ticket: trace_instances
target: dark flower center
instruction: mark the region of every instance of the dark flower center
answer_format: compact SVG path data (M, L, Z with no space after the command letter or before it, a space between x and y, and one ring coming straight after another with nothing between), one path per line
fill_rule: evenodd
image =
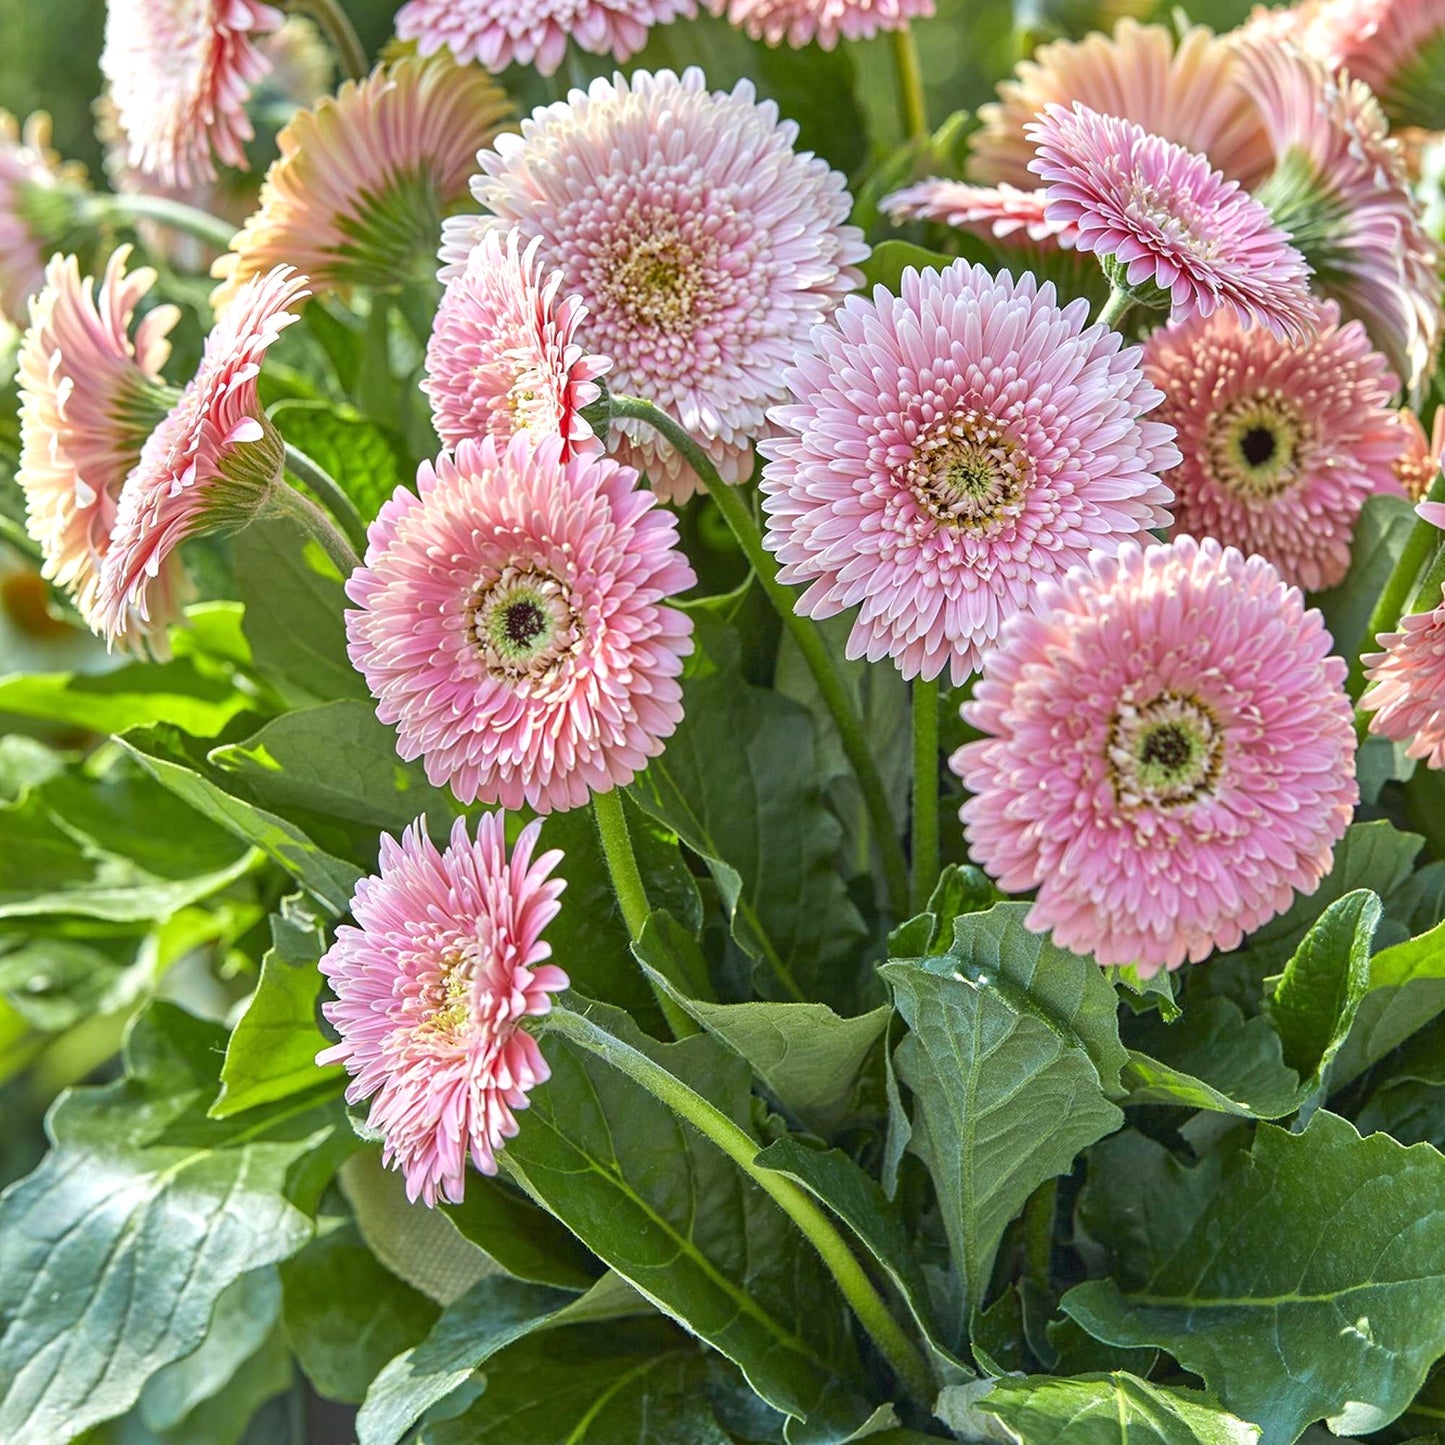
M526 597L509 604L502 613L502 625L507 641L518 648L529 648L547 628L546 616L536 602Z
M1212 793L1220 777L1224 747L1223 732L1209 707L1195 696L1164 690L1142 706L1128 699L1120 703L1111 727L1108 745L1108 762L1115 793L1123 807L1171 808L1184 805Z
M1240 439L1240 450L1246 461L1253 467L1259 467L1269 462L1273 457L1277 449L1275 434L1264 426L1256 426L1248 429Z
M1193 746L1189 737L1179 724L1167 723L1146 735L1139 753L1141 763L1171 773L1178 773L1189 761L1193 751Z
M904 479L918 502L935 520L952 529L982 535L994 533L1022 509L1032 475L1028 454L1022 445L993 416L965 407L929 427L913 442L913 456L904 466Z
M561 580L541 571L509 565L494 580L480 584L467 611L467 637L486 668L494 676L519 681L526 678L539 679L553 673L577 648L581 639L580 619L569 588Z
M1209 473L1220 486L1248 503L1272 502L1295 486L1305 477L1309 456L1315 445L1315 425L1304 418L1296 404L1277 389L1262 388L1250 394L1239 397L1209 418L1205 450Z

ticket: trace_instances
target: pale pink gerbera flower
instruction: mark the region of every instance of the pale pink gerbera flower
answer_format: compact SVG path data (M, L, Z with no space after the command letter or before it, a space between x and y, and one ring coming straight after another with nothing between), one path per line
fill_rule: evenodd
M346 1094L352 1104L374 1097L367 1122L384 1136L383 1162L402 1171L409 1200L462 1202L468 1156L486 1174L497 1173L496 1155L518 1130L515 1112L527 1107L529 1090L548 1079L549 1068L523 1021L549 1012L552 994L569 985L564 970L545 962L552 950L539 936L559 911L565 880L549 877L563 855L556 850L533 859L540 824L523 828L509 859L502 812L483 815L471 840L465 818L455 820L447 848L439 851L417 820L398 841L381 838L379 872L358 882L351 908L356 925L342 924L319 966L337 996L321 1008L342 1037L318 1055L319 1064L342 1063L353 1077Z
M1340 326L1338 307L1327 302L1318 334L1295 346L1270 336L1243 332L1234 318L1223 312L1155 331L1145 345L1144 373L1166 396L1158 417L1175 427L1183 462L1168 478L1175 491L1175 531L1212 538L1269 559L1287 582L1312 592L1337 585L1348 571L1354 529L1365 498L1376 492L1399 490L1395 469L1406 434L1391 403L1395 382L1386 359L1373 349L1359 321Z
M1034 614L1016 617L988 658L965 719L986 736L960 749L950 761L971 795L962 810L971 854L1010 893L1039 889L1027 926L1105 965L1137 965L1144 976L1239 945L1242 937L1288 907L1296 890L1311 893L1328 870L1357 798L1351 706L1344 689L1345 661L1334 656L1321 616L1263 560L1207 540L1182 539L1144 549L1133 543L1042 588Z
M779 121L776 105L756 102L750 82L740 81L730 94L707 92L701 71L691 68L681 77L667 71L594 81L587 92L573 90L566 102L543 108L482 155L473 193L491 217L454 219L445 228L443 280L456 274L485 230L517 225L525 239L541 237L538 263L562 270L565 290L589 308L578 341L613 360L612 390L638 395L668 411L702 442L726 479L738 483L752 474L751 443L764 428L766 407L783 396L779 376L809 333L861 279L853 264L867 255L859 230L845 223L850 205L843 178L818 159L793 151L797 126ZM625 421L620 454L668 498L685 498L698 483L683 459L641 422Z
M624 785L656 755L681 718L681 660L691 649L691 620L664 600L694 585L693 571L677 544L676 520L625 466L590 453L563 460L560 436L536 441L521 431L503 448L490 436L478 444L466 441L417 473L417 493L400 487L371 525L365 565L352 575L346 592L361 610L346 614L350 656L376 698L379 719L398 726L398 750L404 759L422 758L431 783L451 788L461 802L481 801L548 812L580 806L591 794Z
M299 305L307 297L306 278L283 266L243 289L210 332L197 372L173 407L151 434L123 487L100 582L99 614L109 641L118 640L136 618L144 625L152 619L154 583L182 542L207 532L245 524L282 475L284 443L261 409L256 383L265 353L285 328L299 318Z
M645 45L650 27L696 16L696 0L529 0L520 4L502 0L409 0L396 15L397 35L415 41L424 56L446 47L460 65L477 59L488 71L499 72L511 64L532 65L543 77L552 75L563 61L569 37L583 50L625 61Z
M222 309L245 283L280 264L296 265L319 291L363 285L388 289L430 271L443 217L464 199L478 149L488 144L511 113L510 103L495 81L477 69L458 67L445 58L422 60L412 56L377 69L363 81L344 83L335 97L324 97L313 110L299 111L277 136L280 154L267 173L258 207L212 270L222 280L211 300Z
M31 321L18 358L22 449L16 478L26 498L28 530L42 548L45 576L70 595L83 618L98 632L102 626L99 592L101 564L109 549L121 489L151 431L165 414L173 396L160 375L171 351L167 336L179 316L175 306L155 306L134 326L136 309L155 281L155 272L145 267L127 274L128 246L113 253L100 283L81 277L75 257L53 258L46 271L46 285L31 304ZM166 622L177 614L184 578L173 565L157 578L158 604L151 628L141 628L136 639L158 645Z
M244 104L252 87L266 74L267 62L255 42L262 35L281 27L284 17L278 9L255 0L108 0L101 67L117 109L119 126L130 139L132 163L145 172L156 174L168 185L183 185L214 176L213 155L232 167L246 167L245 143L253 134Z
M767 545L779 558L784 582L812 584L796 605L803 614L824 618L858 605L848 656L892 657L906 677L934 678L947 667L956 685L974 670L1006 617L1031 605L1040 583L1098 551L1113 552L1124 538L1167 523L1170 493L1156 474L1179 461L1170 427L1142 419L1162 398L1140 373L1139 355L1106 326L1087 326L1087 302L1057 308L1052 286L956 264L942 272L905 270L898 298L878 287L871 300L850 296L830 325L817 327L784 379L797 401L769 413L784 435L764 443Z
M840 38L858 42L882 32L905 29L912 19L930 18L935 12L934 0L710 0L714 14L725 14L729 23L742 29L751 38L775 46L785 43L795 49L815 42L826 52L835 48Z
M1430 131L1445 130L1445 90L1439 78L1445 63L1445 4L1440 0L1322 0L1315 8L1301 45L1333 69L1343 70L1370 86L1394 126L1419 126Z
M538 237L521 250L517 231L489 231L469 257L465 271L448 285L434 320L422 388L430 399L436 432L445 445L489 435L504 443L520 429L539 437L558 434L566 444L563 455L597 443L581 412L601 394L595 380L609 370L609 360L588 354L574 337L587 311L577 297L558 295L563 279L559 270L542 275L537 264Z
M979 129L970 137L972 178L987 184L1007 183L1026 189L1038 184L1029 166L1036 153L1024 130L1050 104L1081 104L1100 113L1119 116L1190 151L1203 155L1226 177L1251 187L1270 172L1272 149L1254 103L1239 85L1239 62L1229 42L1196 25L1177 37L1169 27L1124 19L1111 36L1095 33L1080 41L1060 41L1043 46L998 88L999 101L978 108Z
M1442 288L1438 249L1423 227L1420 206L1409 187L1402 157L1377 102L1363 83L1332 75L1325 66L1288 46L1239 44L1242 79L1259 106L1276 151L1277 169L1257 194L1312 265L1316 289L1339 302L1345 315L1360 318L1407 386L1417 390L1433 366L1442 331Z
M53 224L45 214L66 185L77 186L83 173L77 166L62 164L50 147L50 118L42 113L31 114L22 131L13 116L0 109L0 314L21 327L26 323L26 301L43 286Z
M1129 289L1154 286L1167 293L1172 312L1178 319L1210 315L1217 307L1229 308L1246 328L1258 323L1277 336L1303 338L1315 324L1316 310L1307 290L1309 268L1259 203L1209 165L1209 161L1118 117L1102 115L1076 103L1071 111L1053 104L1026 131L1039 148L1033 168L1048 184L1046 217L1052 224L1074 227L1076 248L1113 262Z
M1420 501L1438 476L1445 461L1445 405L1435 411L1431 432L1428 437L1418 417L1407 408L1400 412L1403 446L1394 463L1395 478L1401 489L1414 501Z
M1073 246L1075 234L1073 226L1048 220L1045 189L1024 190L1006 183L991 187L931 177L886 196L879 205L895 224L917 220L936 222L992 240Z

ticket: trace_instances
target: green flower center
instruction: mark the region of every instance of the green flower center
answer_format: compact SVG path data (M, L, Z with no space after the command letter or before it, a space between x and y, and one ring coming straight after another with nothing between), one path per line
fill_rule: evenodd
M946 527L981 535L992 534L1021 511L1033 473L1026 449L996 419L969 407L925 429L914 443L913 456L904 466L904 479L923 509Z
M1304 473L1302 459L1313 433L1295 404L1279 391L1263 389L1235 401L1209 419L1205 460L1216 483L1249 503L1273 501L1299 483Z
M1187 804L1212 793L1219 780L1224 744L1222 730L1209 708L1196 697L1166 690L1141 707L1127 701L1120 706L1111 725L1108 752L1111 779L1119 802L1126 807L1148 806L1170 808Z
M509 566L494 580L479 587L468 610L468 638L491 675L516 680L549 676L574 652L580 641L579 616L568 588L559 579L538 570Z

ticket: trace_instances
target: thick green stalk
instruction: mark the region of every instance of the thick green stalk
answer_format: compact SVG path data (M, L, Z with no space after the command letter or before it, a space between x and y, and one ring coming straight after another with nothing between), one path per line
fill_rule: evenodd
M307 455L290 444L285 443L286 467L324 501L327 510L345 535L358 556L364 555L367 544L367 528L359 512L350 498L333 477Z
M938 767L940 683L916 678L912 685L913 755L912 829L911 838L912 866L912 906L915 913L924 911L937 880L939 867L939 790Z
M237 231L234 225L199 209L165 197L136 193L99 193L86 197L82 205L82 217L93 222L108 222L127 227L139 220L149 220L204 241L221 250L226 250Z
M926 100L917 45L911 29L906 26L889 33L900 111L907 139L925 143L930 135L928 123Z
M343 578L348 577L360 564L359 558L344 535L336 527L326 513L293 487L279 480L270 489L261 508L262 513L275 517L286 517L311 534L322 547Z
M1135 303L1135 299L1124 290L1116 286L1111 288L1110 294L1094 323L1115 328Z
M365 51L353 26L338 0L293 0L289 7L293 12L310 15L326 34L336 52L344 75L353 80L360 80L368 74L370 68Z
M731 1119L660 1064L589 1019L564 1007L553 1008L546 1024L627 1075L716 1145L783 1210L819 1253L856 1316L911 1395L925 1405L933 1400L934 1388L924 1361L885 1303L834 1224L803 1190L782 1174L756 1166L760 1145Z
M777 562L763 546L760 531L740 491L723 481L709 457L685 429L652 403L634 397L614 395L609 399L612 418L638 418L653 427L678 450L704 483L807 664L837 730L845 752L859 782L881 854L890 906L897 917L906 916L908 901L908 870L887 796L860 721L846 693L837 670L816 626L796 612L794 595L777 577Z

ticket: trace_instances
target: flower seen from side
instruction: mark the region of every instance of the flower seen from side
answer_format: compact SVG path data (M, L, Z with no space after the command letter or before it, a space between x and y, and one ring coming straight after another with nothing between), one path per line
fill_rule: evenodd
M78 184L80 168L62 163L50 146L50 119L43 112L31 115L22 129L11 114L0 110L0 315L22 328L27 322L27 301L40 290L46 279L46 263L59 217L50 218L51 201L60 200L64 187Z
M879 205L895 224L919 220L936 222L993 240L1072 247L1075 235L1074 227L1048 220L1046 193L1043 187L1027 190L1005 183L989 186L931 177L886 196Z
M1435 413L1431 430L1428 437L1417 415L1408 409L1400 411L1403 444L1394 464L1395 478L1403 492L1414 501L1420 501L1440 473L1445 455L1445 407L1438 407Z

